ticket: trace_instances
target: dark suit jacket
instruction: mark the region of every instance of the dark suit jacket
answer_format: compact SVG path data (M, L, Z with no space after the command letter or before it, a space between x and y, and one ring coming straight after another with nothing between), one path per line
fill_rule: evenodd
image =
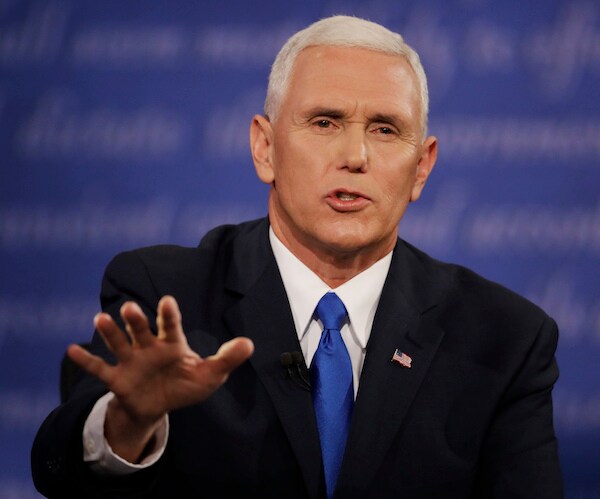
M399 239L384 288L369 341L336 498L553 498L563 496L552 417L551 391L558 374L554 355L557 339L556 325L543 311L517 295L461 267L440 263ZM268 221L262 220L235 226L219 227L208 234L197 248L161 246L120 254L108 266L102 288L102 308L116 317L124 300L136 300L152 318L160 296L171 293L179 302L190 346L203 356L214 353L222 342L240 334L253 339L256 353L207 402L170 413L171 432L164 457L149 469L124 478L97 477L82 462L82 426L93 404L105 388L87 376L80 380L69 400L50 415L38 433L31 456L35 485L49 497L165 497L323 498L324 484L318 436L310 392L294 381L280 363L280 353L300 349L284 287L268 241ZM413 357L411 369L389 361L397 348ZM95 335L92 349L108 357L101 340Z

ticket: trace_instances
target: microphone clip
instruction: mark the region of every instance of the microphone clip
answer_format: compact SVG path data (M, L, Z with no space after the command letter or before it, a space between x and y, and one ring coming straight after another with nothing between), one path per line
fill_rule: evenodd
M297 351L285 352L281 354L280 359L281 364L287 371L289 377L298 385L302 388L308 391L311 391L311 384L309 379L304 372L308 370L305 365L304 359L301 353Z

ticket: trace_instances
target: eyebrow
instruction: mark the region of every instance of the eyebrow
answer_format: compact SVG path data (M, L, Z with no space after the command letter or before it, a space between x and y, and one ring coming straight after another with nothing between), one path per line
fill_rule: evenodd
M316 116L326 116L336 118L344 118L347 114L347 113L338 108L320 106L316 106L309 109L302 113L302 116L308 119L312 118Z

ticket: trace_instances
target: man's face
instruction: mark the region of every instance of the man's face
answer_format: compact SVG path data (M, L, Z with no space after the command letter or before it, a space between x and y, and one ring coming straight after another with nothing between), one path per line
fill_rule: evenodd
M251 136L254 159L259 177L271 186L269 205L270 220L275 232L288 248L298 256L307 252L318 258L367 254L375 261L394 247L398 224L409 202L417 199L435 161L437 141L432 137L421 143L420 100L416 78L405 59L364 49L340 47L309 47L297 57L289 86L274 124L257 115L252 123Z

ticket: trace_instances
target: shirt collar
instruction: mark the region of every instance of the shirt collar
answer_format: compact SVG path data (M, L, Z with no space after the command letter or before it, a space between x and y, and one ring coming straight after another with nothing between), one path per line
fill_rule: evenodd
M351 325L362 348L365 349L371 332L371 327L383 287L391 263L392 251L370 267L340 286L333 290L287 249L270 228L269 235L271 245L288 298L298 338L300 341L308 329L316 306L323 295L330 291L335 291L346 307Z

